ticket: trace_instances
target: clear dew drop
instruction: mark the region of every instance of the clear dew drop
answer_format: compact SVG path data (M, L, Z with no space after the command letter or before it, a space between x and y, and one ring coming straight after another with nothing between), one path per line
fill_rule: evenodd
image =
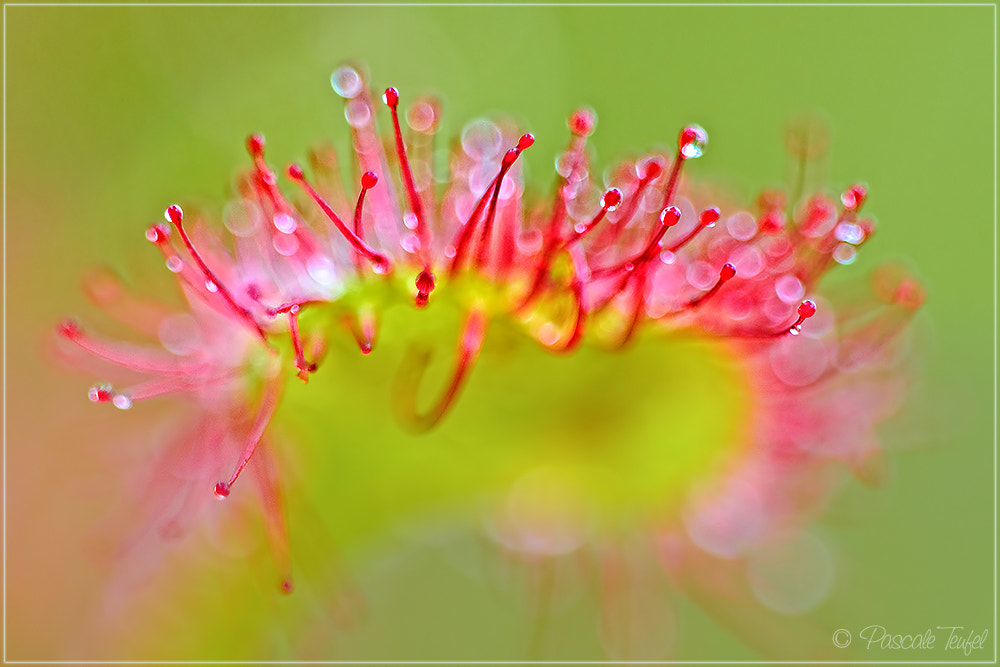
M857 252L855 247L847 243L840 243L834 250L833 257L836 262L842 265L847 265L851 264L856 260Z
M329 286L335 283L336 277L336 271L335 266L329 258L319 254L314 254L307 260L306 267L307 271L312 279L322 286Z
M165 348L174 354L181 355L193 354L203 343L197 320L192 315L185 313L174 313L163 318L158 328L158 338Z
M223 222L227 229L235 236L244 238L252 236L258 229L262 215L259 207L252 201L244 199L229 202L223 213Z
M790 304L800 302L805 293L805 289L801 281L795 276L791 274L784 274L775 281L775 292L778 297L783 303Z
M518 184L516 180L510 179L511 178L504 180L500 188L499 199L503 201L509 200L515 197L518 193Z
M574 229L577 234L581 234L585 232L587 228L587 224L582 222L578 222L574 225Z
M864 229L858 224L845 222L838 224L835 230L835 238L840 241L856 245L864 240Z
M345 106L345 118L350 126L354 128L362 128L369 124L371 117L371 110L368 104L362 99L351 99Z
M558 174L564 178L568 178L572 171L573 162L572 155L568 153L563 153L555 158L555 168Z
M747 241L753 238L757 232L757 224L753 216L744 210L729 217L726 222L726 227L730 236L739 241Z
M799 614L809 611L827 599L833 587L835 579L835 560L829 548L819 537L811 533L804 532L784 540L770 543L755 550L747 559L747 580L754 595L764 606L783 614Z
M409 232L400 237L400 245L405 252L412 254L418 252L420 248L420 243L419 239L415 233Z
M166 265L169 270L174 273L178 273L182 271L184 267L183 261L179 257L171 256L166 261Z
M406 117L408 123L412 129L418 132L427 132L433 130L437 121L437 111L433 105L426 101L419 101L408 110Z
M296 236L289 234L280 234L273 237L272 244L276 252L284 256L291 256L298 252L300 245Z
M361 92L362 86L362 81L360 76L356 70L349 66L344 66L332 72L331 79L331 84L335 92L340 96L346 99L354 98Z
M495 123L485 120L478 120L466 126L462 132L461 143L463 149L469 157L475 160L489 160L499 155L502 147L502 133ZM491 179L495 173L490 176Z
M214 293L218 292L218 285L210 279L205 281L205 286L208 291Z
M132 407L133 403L132 399L128 396L124 394L119 393L113 397L112 402L117 409L126 410Z
M538 329L538 338L544 345L551 346L556 344L559 339L559 329L553 322L546 322Z
M274 225L277 230L286 234L292 234L297 228L297 222L293 217L284 213L278 213L274 215L273 222Z
M801 325L795 325L789 329L788 333L793 336L796 336L800 334L802 330Z

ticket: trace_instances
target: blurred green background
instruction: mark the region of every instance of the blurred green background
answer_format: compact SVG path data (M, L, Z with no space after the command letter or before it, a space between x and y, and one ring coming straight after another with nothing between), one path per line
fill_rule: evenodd
M11 659L165 658L520 659L530 625L528 608L454 566L456 552L485 552L470 536L444 542L396 534L343 557L367 604L366 620L352 632L328 621L327 600L315 592L277 599L266 586L267 558L251 573L237 560L166 558L150 579L155 589L118 629L93 630L102 590L119 575L93 545L95 526L125 498L114 442L150 422L148 415L93 409L86 400L87 380L58 368L46 347L54 322L70 313L101 322L79 291L79 277L96 264L105 263L142 282L161 268L141 233L170 202L192 202L218 214L227 199L232 175L247 164L243 141L250 131L265 134L272 165L298 160L321 139L348 145L341 102L330 89L329 74L346 60L366 64L376 90L395 84L406 97L432 92L443 98L445 138L478 116L513 116L539 140L526 159L528 180L548 185L554 156L566 140L565 117L582 104L599 112L594 144L599 166L655 146L669 146L683 123L698 122L708 130L711 145L690 176L724 183L745 201L785 176L782 126L797 110L818 108L833 121L830 187L865 181L881 228L849 272L863 274L887 259L903 259L927 287L928 301L915 323L915 378L906 410L883 430L893 466L891 480L876 490L848 483L821 525L838 553L838 586L810 621L822 637L876 623L902 634L946 625L991 630L986 650L969 658L992 659L994 619L994 56L992 7L51 7L5 6L6 308L6 658ZM678 598L675 657L694 660L756 658L752 642ZM602 659L591 598L583 594L552 615L539 658ZM896 660L965 659L939 648L930 652L851 651L848 659ZM302 507L293 529L309 530Z

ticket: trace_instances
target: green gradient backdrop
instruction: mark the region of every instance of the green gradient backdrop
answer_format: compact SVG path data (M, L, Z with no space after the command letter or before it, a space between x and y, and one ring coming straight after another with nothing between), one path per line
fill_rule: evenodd
M141 236L171 201L194 202L219 212L235 169L247 164L242 141L251 130L266 134L272 164L283 165L323 138L347 144L341 104L328 85L330 71L347 59L367 64L375 89L394 84L406 95L430 91L443 96L445 137L479 115L511 114L539 138L527 160L528 179L548 183L552 157L564 141L566 113L584 103L599 111L595 142L599 165L654 145L668 145L682 123L699 122L712 140L693 177L719 179L745 198L783 178L782 124L797 110L819 108L831 118L834 130L830 183L836 187L864 179L872 192L865 208L879 217L880 230L851 271L864 273L886 258L905 259L928 288L928 302L916 323L919 376L907 411L883 430L894 455L892 481L876 491L849 484L824 523L842 558L837 588L815 621L824 636L878 622L896 632L919 632L942 624L994 629L993 287L994 253L994 7L889 7L453 7L167 8L6 6L5 11L7 378L7 658L95 658L84 630L107 569L91 547L95 523L121 496L119 462L109 458L103 444L144 423L142 415L91 410L85 398L86 379L64 373L43 357L53 323L68 313L95 319L78 290L79 276L96 263L107 263L142 281L159 267ZM429 547L360 562L357 573L372 610L366 627L313 649L313 657L401 659L426 657L517 658L525 624L444 566L441 552ZM178 591L114 641L114 657L249 657L232 633L251 626L220 621L189 578L179 576ZM746 644L681 601L680 658L752 659ZM583 602L553 620L545 658L601 659L592 619ZM938 651L918 655L860 651L852 658L917 660L956 656ZM256 599L281 624L286 608L258 592ZM273 658L296 654L275 637Z

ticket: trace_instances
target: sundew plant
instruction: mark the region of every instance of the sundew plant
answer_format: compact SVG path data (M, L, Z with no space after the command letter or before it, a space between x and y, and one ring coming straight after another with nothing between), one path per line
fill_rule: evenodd
M610 649L628 654L635 631L619 604L621 552L636 533L682 586L707 587L700 557L786 559L749 579L762 603L783 612L805 611L821 600L832 583L823 552L801 528L843 468L867 480L879 474L881 451L874 429L897 405L902 387L895 342L925 298L919 283L895 267L880 269L873 278L871 298L835 307L818 286L824 273L853 261L876 227L863 213L866 187L850 184L835 198L813 185L809 173L826 140L807 118L791 128L788 142L797 170L791 189L763 192L748 210L729 204L710 188L688 185L688 172L709 146L706 130L694 124L680 129L674 152L627 159L599 178L588 156L587 141L597 124L594 112L583 108L568 116L568 146L557 157L551 195L532 196L517 166L535 137L489 121L474 121L450 147L446 176L437 179L433 162L440 109L433 99L418 99L407 108L404 134L399 91L391 86L380 95L389 137L379 134L379 110L359 70L347 65L332 73L332 87L345 101L354 154L346 159L323 147L279 173L268 164L262 135L246 139L251 167L239 180L219 228L172 205L145 233L187 301L181 310L137 294L106 271L87 282L88 294L107 312L152 343L115 342L69 319L58 326L60 338L127 378L91 386L88 399L127 411L164 396L180 395L187 408L154 466L143 515L161 537L177 538L196 526L203 504L254 491L263 514L281 593L294 592L294 570L282 497L285 481L272 451L295 443L272 437L268 426L281 414L284 390L319 373L363 393L366 428L352 445L380 461L385 421L394 420L419 447L464 402L452 448L491 448L476 467L415 465L408 474L427 481L430 502L483 512L488 534L507 555L537 565L587 555L603 581ZM336 442L343 406L315 383L298 396L310 413L326 412L325 436ZM630 436L630 422L656 424L644 438ZM795 570L816 568L808 581ZM477 395L462 396L473 380ZM438 353L451 344L451 360Z
M984 242L986 122L974 74L978 42L968 17L885 8L669 7L150 7L9 8L8 44L9 290L7 501L7 660L384 661L915 660L984 657L988 651L986 445ZM894 52L920 72L920 85L880 57L877 43L905 23ZM869 642L871 625L891 637L938 635L936 648ZM951 650L940 627L960 626L975 639ZM962 281L960 296L941 277Z

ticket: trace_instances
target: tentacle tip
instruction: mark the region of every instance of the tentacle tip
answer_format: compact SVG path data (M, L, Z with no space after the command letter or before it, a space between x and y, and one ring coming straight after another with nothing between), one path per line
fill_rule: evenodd
M863 184L856 184L844 191L841 196L841 201L846 210L856 211L860 209L864 203L867 197L867 190Z
M378 253L373 253L370 259L371 261L373 272L380 275L388 274L392 268L391 260L385 255Z
M926 293L922 286L914 279L906 279L898 287L893 297L894 302L906 308L913 310L919 309L923 304L926 297Z
M280 592L287 595L292 593L294 590L294 585L291 579L285 579L280 582L279 587Z
M674 226L680 219L681 213L678 207L674 206L668 206L661 210L659 217L661 223L668 227Z
M218 498L223 499L227 498L230 494L231 490L229 484L225 482L218 482L214 488L214 495Z
M568 123L570 129L573 134L580 137L587 137L593 132L596 122L596 115L591 109L579 109L572 114L569 118Z
M601 202L602 209L608 212L616 210L621 203L623 198L621 190L617 188L611 188L602 195Z
M697 158L703 155L704 148L708 141L708 136L704 129L697 125L692 125L684 128L679 135L678 143L679 153L682 159L688 159Z
M436 280L434 274L427 269L423 269L418 275L415 281L415 285L417 289L417 293L415 298L416 306L421 309L426 306L428 302L430 293L433 291L436 285Z
M701 227L712 227L719 220L721 213L719 208L714 206L704 210L701 215L700 220Z
M397 106L399 101L399 94L397 89L393 87L388 87L385 91L382 97L384 103L394 110Z
M57 333L66 338L72 340L79 336L82 332L81 326L75 320L67 319L60 322L57 326Z
M304 383L308 383L310 374L315 373L319 366L315 363L309 363L307 364L297 364L296 367L297 372L296 375Z
M164 216L167 221L175 225L180 226L183 221L183 213L182 208L178 205L174 204L166 208Z
M170 236L170 228L163 224L156 224L149 227L146 231L145 235L148 241L157 245L161 245L167 242Z
M804 300L799 306L797 310L797 315L803 319L807 319L815 315L817 308L815 302L808 300Z
M264 137L260 134L255 133L250 135L247 139L247 150L251 156L256 157L263 155L265 142Z
M112 385L104 383L90 388L88 392L88 396L89 400L95 403L104 403L111 402L114 396L114 391Z

